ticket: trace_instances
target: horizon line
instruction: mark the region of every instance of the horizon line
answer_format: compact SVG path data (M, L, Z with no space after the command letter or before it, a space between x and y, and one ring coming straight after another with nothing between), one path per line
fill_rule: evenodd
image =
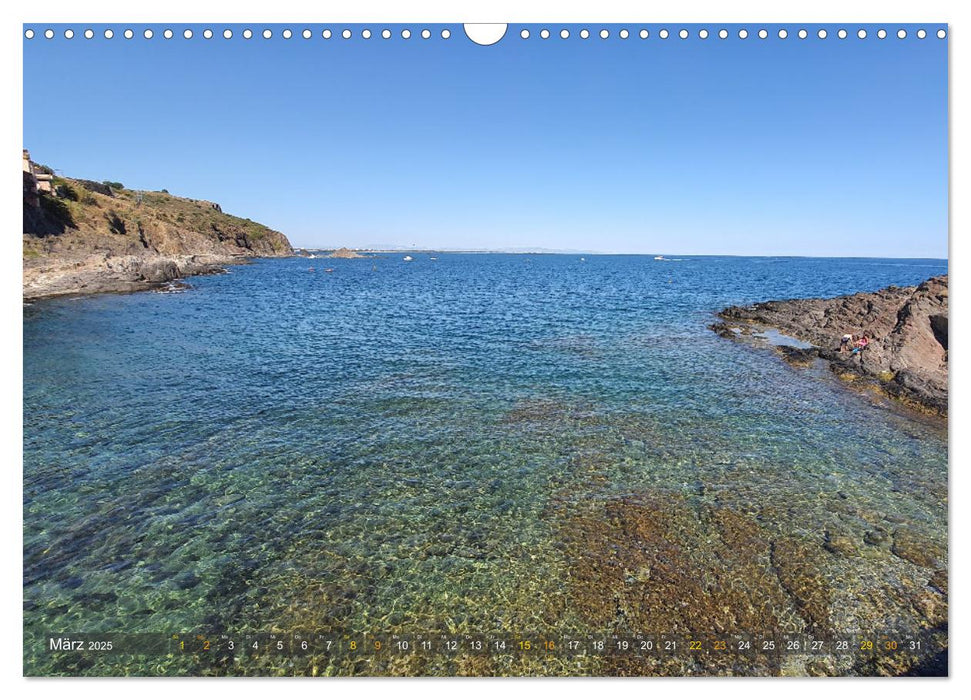
M684 257L789 258L871 259L896 260L920 260L949 261L949 257L921 256L906 256L896 255L892 256L780 254L759 253L755 254L733 253L668 253L612 252L577 250L535 249L484 249L473 248L465 249L409 247L392 248L386 247L351 247L347 246L323 247L293 246L294 251L300 250L318 252L344 249L364 253L426 253L538 255L578 255L601 256Z

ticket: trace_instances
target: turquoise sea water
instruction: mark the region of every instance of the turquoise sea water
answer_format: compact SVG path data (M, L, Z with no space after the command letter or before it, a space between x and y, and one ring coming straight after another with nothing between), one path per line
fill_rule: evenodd
M752 565L782 593L772 619L802 631L820 617L814 591L800 590L777 559L783 540L808 548L812 573L796 578L821 586L824 615L834 630L937 629L943 599L928 579L947 568L947 430L849 390L823 370L793 368L770 350L724 340L705 328L721 307L769 299L834 295L916 283L947 270L946 260L697 258L657 261L645 256L441 254L354 260L260 260L218 276L193 278L186 293L113 295L40 301L24 308L24 575L25 673L476 673L444 662L409 666L241 660L214 667L194 657L113 658L78 665L42 649L47 634L114 632L241 634L302 629L336 631L510 633L616 631L632 626L635 612L620 610L606 623L589 605L620 594L577 563L609 559L616 533L594 531L612 506L651 502L684 514L697 579L726 566L723 550L706 545L716 534L730 551L738 551L708 516L731 512L753 524L773 554ZM528 667L500 660L480 672L609 672L596 664ZM936 554L933 561L907 556L907 543ZM702 605L716 594L714 583L699 594ZM652 599L652 584L645 583L638 600ZM654 506L635 517L663 518ZM835 534L852 546L833 548Z

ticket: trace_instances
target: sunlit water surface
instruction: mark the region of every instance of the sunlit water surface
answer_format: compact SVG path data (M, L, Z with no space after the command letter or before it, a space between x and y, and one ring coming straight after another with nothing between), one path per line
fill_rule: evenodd
M42 301L24 308L24 576L25 670L29 673L309 673L311 669L266 659L217 670L190 658L110 660L83 667L52 660L39 643L48 633L339 630L557 633L623 630L637 615L602 618L595 605L620 595L576 566L585 558L608 560L613 534L592 534L611 504L653 504L635 515L650 520L661 504L690 521L686 536L707 542L717 513L732 512L754 524L768 543L797 542L811 550L833 629L934 626L919 603L934 572L946 570L947 438L945 430L846 389L825 370L792 368L770 350L724 340L705 328L726 305L778 298L828 296L918 282L946 271L946 261L707 258L655 261L651 257L417 254L411 263L393 254L365 260L261 260L219 276L193 278L186 293L115 295ZM421 666L321 666L320 673L452 673L470 670L430 661ZM903 528L941 555L920 565L893 552L893 534ZM806 628L815 613L790 590L773 619ZM722 550L694 546L689 558L700 578ZM591 660L579 665L549 665L538 672L611 672ZM537 672L499 659L481 672ZM824 548L835 532L853 544L846 552Z

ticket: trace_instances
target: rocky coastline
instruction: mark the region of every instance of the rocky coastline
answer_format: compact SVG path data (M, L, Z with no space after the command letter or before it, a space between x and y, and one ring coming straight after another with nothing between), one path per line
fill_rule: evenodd
M241 257L202 255L166 256L147 256L101 254L70 260L60 259L46 260L45 264L32 266L24 270L23 295L25 301L58 296L110 293L129 293L155 289L173 291L188 287L182 280L191 276L226 273L229 265L247 263L249 258Z
M163 191L157 192L128 190L117 183L106 184L55 176L48 192L32 189L36 183L25 176L23 247L23 297L25 301L54 296L132 292L159 288L174 290L185 285L180 282L184 277L225 272L227 265L239 264L256 257L286 257L294 253L285 235L251 220L227 214L214 202L175 196Z
M946 416L948 408L948 276L933 277L914 287L890 287L874 292L860 293L828 299L796 299L764 302L748 306L732 306L717 313L720 320L708 327L723 337L734 340L750 339L771 328L811 346L807 348L780 347L779 351L793 364L811 364L821 357L838 377L859 388L876 390L921 411ZM866 349L856 354L841 346L841 336L850 334L856 339L864 335L870 340Z

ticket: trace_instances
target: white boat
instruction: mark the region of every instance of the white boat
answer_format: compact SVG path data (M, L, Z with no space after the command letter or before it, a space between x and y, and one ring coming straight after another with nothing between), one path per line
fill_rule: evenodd
M315 254L311 254L307 257L310 259L315 259L317 256Z
M654 257L654 260L659 260L657 261L664 260L664 257L660 255Z
M413 258L410 256L405 255L403 259L405 261L413 261Z

